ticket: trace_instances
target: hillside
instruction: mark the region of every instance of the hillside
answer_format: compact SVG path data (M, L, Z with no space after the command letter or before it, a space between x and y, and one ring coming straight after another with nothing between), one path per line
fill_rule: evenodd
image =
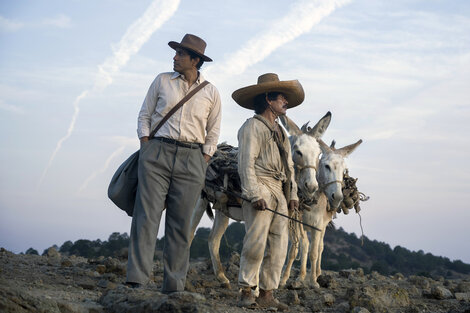
M400 273L406 276L417 275L436 278L440 277L449 278L470 278L470 265L458 260L452 261L445 257L437 256L421 251L414 252L399 246L391 248L388 244L364 237L361 241L355 234L346 233L342 228L336 229L330 226L325 233L325 247L322 260L322 268L337 271L345 269L354 269L361 268L366 274L376 271L383 275L391 275ZM100 256L126 258L129 239L127 233L112 233L107 241L82 239L74 242L67 241L59 247L55 245L53 247L61 253L68 255L74 255L89 258L96 258ZM229 259L233 252L241 252L245 230L243 223L231 223L221 241L220 253L221 259L225 261ZM198 228L191 249L191 259L210 258L207 242L210 230L209 228ZM158 255L163 248L163 239L158 239L156 245ZM24 253L29 254L40 254L31 247ZM293 264L298 266L298 260Z
M46 249L41 255L31 247L25 254L15 254L0 248L0 312L94 312L248 312L236 306L239 295L236 283L244 232L243 224L231 223L223 239L220 250L226 274L231 282L231 289L226 289L215 279L207 248L208 228L199 228L191 249L191 263L185 292L168 295L160 294L163 268L161 260L163 239L157 240L152 281L147 287L132 290L124 285L129 237L126 233L112 233L107 241L82 239ZM363 242L353 234L349 234L340 229L329 228L325 237L323 272L318 281L321 288L311 288L309 283L294 283L299 271L296 262L285 289L276 290L277 297L289 304L291 312L470 312L470 265L420 251L414 252L401 247L390 248L387 244L364 238ZM250 310L250 312L264 312L261 310Z
M362 268L366 274L375 271L383 275L391 275L400 273L406 276L415 275L430 277L461 278L470 278L470 265L459 260L451 261L447 258L433 255L422 251L414 252L399 246L392 249L388 244L374 240L370 240L365 236L362 241L353 234L348 234L341 228L328 227L325 236L325 246L322 261L322 268L337 271L345 269L353 269ZM224 239L222 239L220 251L221 258L226 260L230 255L232 251L240 252L243 244L244 228L241 223L232 223L227 230ZM210 257L206 242L210 231L208 228L199 228L191 249L192 257Z
M124 286L125 276L126 260L110 257L84 258L60 253L50 247L43 256L15 254L0 248L0 312L86 313L123 312L188 312L233 313L274 311L261 309L247 310L236 307L239 295L236 280L239 268L239 253L233 253L228 261L224 263L227 276L232 282L231 289L223 288L213 275L210 259L202 258L191 261L186 287L187 291L168 295L160 293L162 281L163 266L159 256L156 256L151 282L146 287L135 289ZM292 287L292 280L288 281L287 288L276 291L276 297L289 304L289 312L365 312L411 312L470 312L470 279L435 279L412 275L406 278L402 275L384 276L376 272L365 274L361 268L356 270L326 271L318 278L321 288L313 289L306 286ZM293 276L298 275L298 270L294 269Z

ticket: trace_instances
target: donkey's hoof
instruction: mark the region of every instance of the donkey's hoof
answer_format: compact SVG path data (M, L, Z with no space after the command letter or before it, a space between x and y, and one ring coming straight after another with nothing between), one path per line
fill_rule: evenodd
M318 282L314 281L310 281L308 285L309 285L309 288L314 289L320 289L320 286Z
M223 288L230 290L232 289L231 286L230 282L224 282L226 283L222 283L221 286Z
M304 288L304 284L303 281L296 280L291 283L291 288L294 289L300 289Z

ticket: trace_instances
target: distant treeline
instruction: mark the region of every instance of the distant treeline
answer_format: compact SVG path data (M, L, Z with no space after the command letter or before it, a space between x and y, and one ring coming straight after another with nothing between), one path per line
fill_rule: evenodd
M342 229L328 228L325 237L325 247L323 255L322 264L326 269L337 270L345 268L354 268L361 267L368 271L376 271L384 275L394 274L399 272L405 275L439 276L450 277L454 275L453 272L467 275L470 274L470 264L466 264L459 260L451 261L446 257L435 256L430 253L425 253L421 250L414 252L398 245L393 249L386 243L374 240L372 241L364 236L363 240L359 239L354 233L349 234Z
M393 250L387 243L369 240L366 236L361 240L354 234L348 234L342 229L327 228L325 239L325 246L322 259L322 268L335 271L362 267L366 273L376 271L384 275L399 273L406 275L438 276L451 277L457 274L470 275L470 265L459 260L451 261L445 257L438 257L422 251L414 252L397 245ZM129 242L129 237L127 233L122 234L115 232L110 235L107 241L81 239L74 242L66 241L60 247L54 246L61 254L82 256L88 258L96 258L100 256L127 258L127 249ZM241 253L245 231L243 223L231 223L221 241L220 250L220 256L223 261L227 261L233 252ZM191 247L191 258L210 258L207 241L210 232L210 228L198 228ZM163 238L156 241L156 250L163 250ZM39 254L35 249L31 248L24 253L29 254ZM47 252L47 248L43 253Z

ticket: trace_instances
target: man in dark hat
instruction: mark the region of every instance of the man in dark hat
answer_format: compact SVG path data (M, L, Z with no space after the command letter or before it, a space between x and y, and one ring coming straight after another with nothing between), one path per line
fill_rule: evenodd
M279 310L287 310L287 305L276 300L272 291L278 288L282 269L286 257L288 240L288 219L264 209L268 208L287 216L288 210L293 210L298 207L297 187L295 180L290 145L286 133L277 122L279 116L286 114L286 110L303 102L304 98L303 88L297 80L289 81L280 81L276 74L269 73L259 76L257 84L236 90L232 95L233 99L242 107L255 110L255 116L249 119L243 124L238 133L239 148L238 161L238 171L240 176L243 196L251 202L244 201L242 205L246 233L244 239L240 263L240 268L238 281L242 291L239 305L243 307L275 307ZM258 286L260 290L259 296L256 300L252 291Z
M184 290L189 261L190 237L190 219L198 197L204 184L207 162L215 151L220 131L221 111L221 101L217 90L211 83L205 86L195 94L165 122L152 138L149 138L150 133L175 105L190 92L205 81L199 70L203 63L212 61L205 53L206 43L201 38L187 33L180 43L172 41L167 44L176 51L173 61L174 72L162 73L157 76L149 88L138 117L138 135L141 145L139 160L137 196L132 220L127 271L127 285L137 287L147 283L152 272L154 251L162 212L166 206L165 235L163 258L164 270L162 292L167 293Z

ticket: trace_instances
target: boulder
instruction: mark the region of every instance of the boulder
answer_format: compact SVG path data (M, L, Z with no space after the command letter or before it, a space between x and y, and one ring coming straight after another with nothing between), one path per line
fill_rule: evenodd
M351 307L362 307L367 309L372 312L389 312L391 308L402 308L408 306L410 303L410 299L408 293L405 289L401 288L395 284L378 282L377 284L373 284L352 288L347 291L347 294Z
M468 293L455 293L455 296L456 300L461 301L470 302L470 292L466 292Z
M431 289L431 294L433 298L440 300L453 298L452 292L442 286L438 285L434 285Z
M335 299L334 295L333 295L329 293L326 293L321 296L321 298L323 303L327 306L331 306L335 303Z
M318 277L317 281L320 286L326 288L334 288L338 286L338 282L336 280L333 275L329 274L322 274Z
M287 293L286 300L287 304L291 305L293 304L298 305L296 304L300 304L300 300L297 291L293 290L291 290Z

